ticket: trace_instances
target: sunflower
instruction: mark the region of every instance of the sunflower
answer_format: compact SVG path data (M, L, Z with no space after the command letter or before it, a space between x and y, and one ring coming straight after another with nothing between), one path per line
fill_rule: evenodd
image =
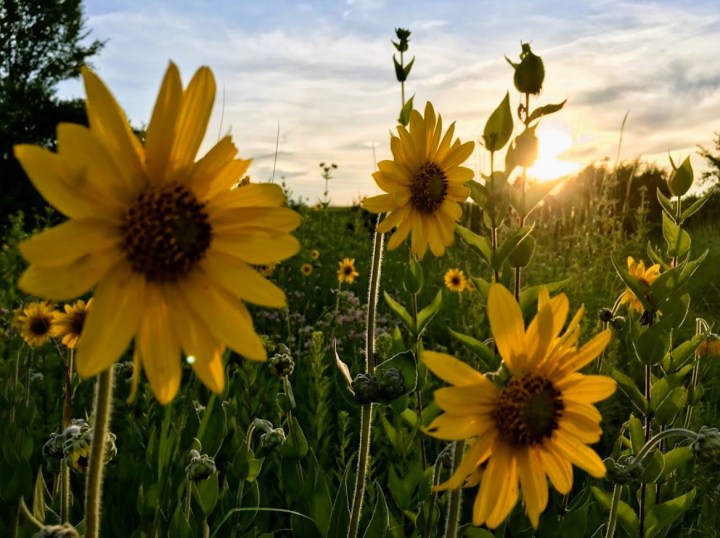
M398 126L398 137L391 136L392 160L381 161L373 177L380 188L387 193L363 200L363 207L374 213L390 212L377 228L377 232L384 233L397 228L388 243L388 249L397 248L412 231L411 251L422 258L429 247L434 256L442 256L446 247L452 244L455 225L462 215L461 203L469 196L469 189L463 185L473 178L473 171L460 165L473 153L474 142L462 144L457 139L453 142L454 122L443 136L441 116L436 116L432 105L428 101L423 118L418 111L413 110L410 117L409 130L402 126Z
M17 319L21 335L25 342L32 347L39 347L48 342L52 335L51 331L53 319L53 308L48 302L32 302L23 308Z
M262 275L262 276L267 277L273 274L277 266L277 263L269 263L271 264L264 265L260 265L256 266L257 271Z
M569 308L567 297L563 293L551 299L544 288L540 294L537 315L525 331L521 309L510 292L499 284L492 284L488 300L488 317L495 342L510 377L501 388L466 364L447 354L424 352L423 359L429 370L454 386L436 390L434 400L444 412L431 423L427 430L430 435L447 440L470 439L470 445L454 475L438 489L453 489L465 485L481 484L473 507L473 524L495 528L506 518L518 500L521 490L526 511L533 526L537 529L540 513L545 509L548 499L547 477L561 494L570 493L573 478L572 463L597 478L606 475L602 459L587 445L599 441L601 416L593 404L610 396L615 390L615 381L606 376L584 375L577 372L601 353L610 340L610 330L603 331L578 349L582 307L561 336Z
M313 271L313 267L310 263L306 263L301 266L300 270L303 276L309 276Z
M444 281L446 286L450 291L460 293L468 289L468 283L465 275L463 271L458 269L449 269L444 276Z
M344 283L353 284L355 277L359 276L359 274L356 270L355 265L355 259L345 258L339 262L339 266L337 276L340 283Z
M251 162L235 158L238 150L227 135L199 160L195 160L208 124L216 90L213 74L207 67L200 68L184 90L176 65L169 64L143 143L132 131L124 113L102 81L93 72L83 69L89 127L62 123L57 128L58 153L30 145L15 146L15 154L38 191L69 220L20 244L20 251L30 264L18 283L23 290L55 300L69 300L94 288L94 300L77 347L76 361L78 373L84 377L96 375L116 362L134 338L136 375L143 368L156 398L164 404L173 399L181 381L181 352L196 359L191 364L196 375L212 392L221 393L225 383L222 356L225 345L249 359L266 360L266 353L244 301L271 307L284 307L286 295L250 266L278 262L298 252L300 244L290 233L300 224L300 215L282 205L285 197L279 185L253 183L232 190Z
M320 256L320 254L319 250L315 249L314 249L310 251L310 256L312 260L318 260Z
M92 303L92 297L86 304L84 300L79 300L72 305L66 304L64 307L64 312L54 312L51 333L53 337L60 338L63 345L70 349L75 349L83 329L87 313Z
M630 255L627 260L628 266L628 272L647 288L659 277L660 271L660 264L655 264L646 269L643 261L636 262ZM627 288L620 297L620 304L628 304L629 308L643 314L645 309L640 299L639 300L631 289Z

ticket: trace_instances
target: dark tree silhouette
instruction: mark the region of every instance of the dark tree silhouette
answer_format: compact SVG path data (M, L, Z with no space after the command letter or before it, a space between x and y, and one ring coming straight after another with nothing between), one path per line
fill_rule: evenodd
M715 135L714 144L714 148L718 153L714 154L709 150L701 146L699 146L698 154L706 160L710 169L704 172L701 177L704 182L717 189L720 184L720 131L714 133Z
M97 40L84 44L89 34L84 28L84 19L81 0L0 0L0 228L8 223L8 215L20 210L29 213L43 208L44 202L27 178L13 154L13 145L21 143L31 143L53 148L55 141L55 126L60 122L87 123L83 100L59 100L56 95L56 87L59 82L79 76L81 66L102 48L103 43Z

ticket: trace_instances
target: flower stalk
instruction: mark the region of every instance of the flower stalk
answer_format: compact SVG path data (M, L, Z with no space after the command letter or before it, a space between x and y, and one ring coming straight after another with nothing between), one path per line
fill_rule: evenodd
M445 538L456 538L458 528L460 507L462 498L462 487L458 487L450 491L450 495L446 527ZM453 472L458 468L462 460L465 444L465 440L457 440L453 452L453 462L452 466Z
M86 532L84 538L98 538L100 534L100 523L102 492L102 484L105 461L106 436L109 430L112 404L113 376L114 368L111 366L97 376L93 414L95 418L95 422L93 426L93 436L90 450L88 474L86 484L85 515Z

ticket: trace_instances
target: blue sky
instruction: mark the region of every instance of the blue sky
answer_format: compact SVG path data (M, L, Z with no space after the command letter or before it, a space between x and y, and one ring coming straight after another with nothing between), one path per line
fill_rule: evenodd
M410 55L417 58L406 88L420 110L429 99L448 125L453 120L461 140L478 140L487 117L509 89L515 107L519 98L512 86L512 72L502 55L517 58L521 41L532 41L533 50L543 57L548 75L538 105L569 99L565 109L541 125L549 132L563 132L571 145L562 156L581 164L616 155L622 117L629 111L621 155L625 160L640 156L667 164L666 152L681 158L695 151L697 144L712 147L713 132L720 130L720 11L716 1L656 2L604 0L576 1L482 1L316 0L301 2L278 0L250 1L180 0L176 1L86 0L87 25L92 37L108 42L92 63L136 126L148 121L166 64L171 60L177 63L186 82L201 64L212 67L220 90L203 152L222 134L231 131L243 158L255 158L249 174L258 181L271 177L279 121L280 138L276 177L284 176L294 195L317 200L324 188L318 165L321 161L339 164L329 189L333 203L344 204L379 191L372 180L374 146L377 159L389 158L389 131L394 128L400 102L399 85L395 82L392 62L394 27L412 29ZM61 95L83 95L79 82L63 84ZM480 147L470 163L479 171L487 164Z

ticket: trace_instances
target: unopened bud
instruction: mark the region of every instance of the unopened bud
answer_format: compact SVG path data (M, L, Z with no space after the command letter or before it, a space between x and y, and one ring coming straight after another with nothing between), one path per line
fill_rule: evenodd
M201 454L196 450L194 449L189 452L189 462L185 469L188 480L197 482L209 478L217 470L214 462L214 458L206 454Z
M616 316L611 319L610 324L613 329L617 331L621 331L625 329L626 323L626 318L622 316Z
M404 380L400 371L395 368L390 367L381 371L378 381L379 394L383 399L392 400L402 395L405 391L405 387Z
M364 404L372 402L378 394L379 387L378 382L374 375L367 373L359 373L352 382L351 386L355 394L355 398L358 403Z
M283 428L275 428L270 431L261 435L260 438L260 447L266 450L271 450L285 443L286 437Z
M533 53L529 43L521 43L522 50L520 55L521 61L519 64L515 65L514 84L517 90L522 93L535 94L540 94L545 76L545 71L543 62L541 58Z
M33 538L79 538L80 535L74 527L68 523L65 523L61 525L48 525L44 526L31 537Z
M696 459L709 462L720 460L720 431L716 428L710 428L702 426L691 445L691 449Z
M604 307L606 308L601 308L598 312L598 316L601 322L605 323L609 323L612 319L613 317L613 313L611 309Z

